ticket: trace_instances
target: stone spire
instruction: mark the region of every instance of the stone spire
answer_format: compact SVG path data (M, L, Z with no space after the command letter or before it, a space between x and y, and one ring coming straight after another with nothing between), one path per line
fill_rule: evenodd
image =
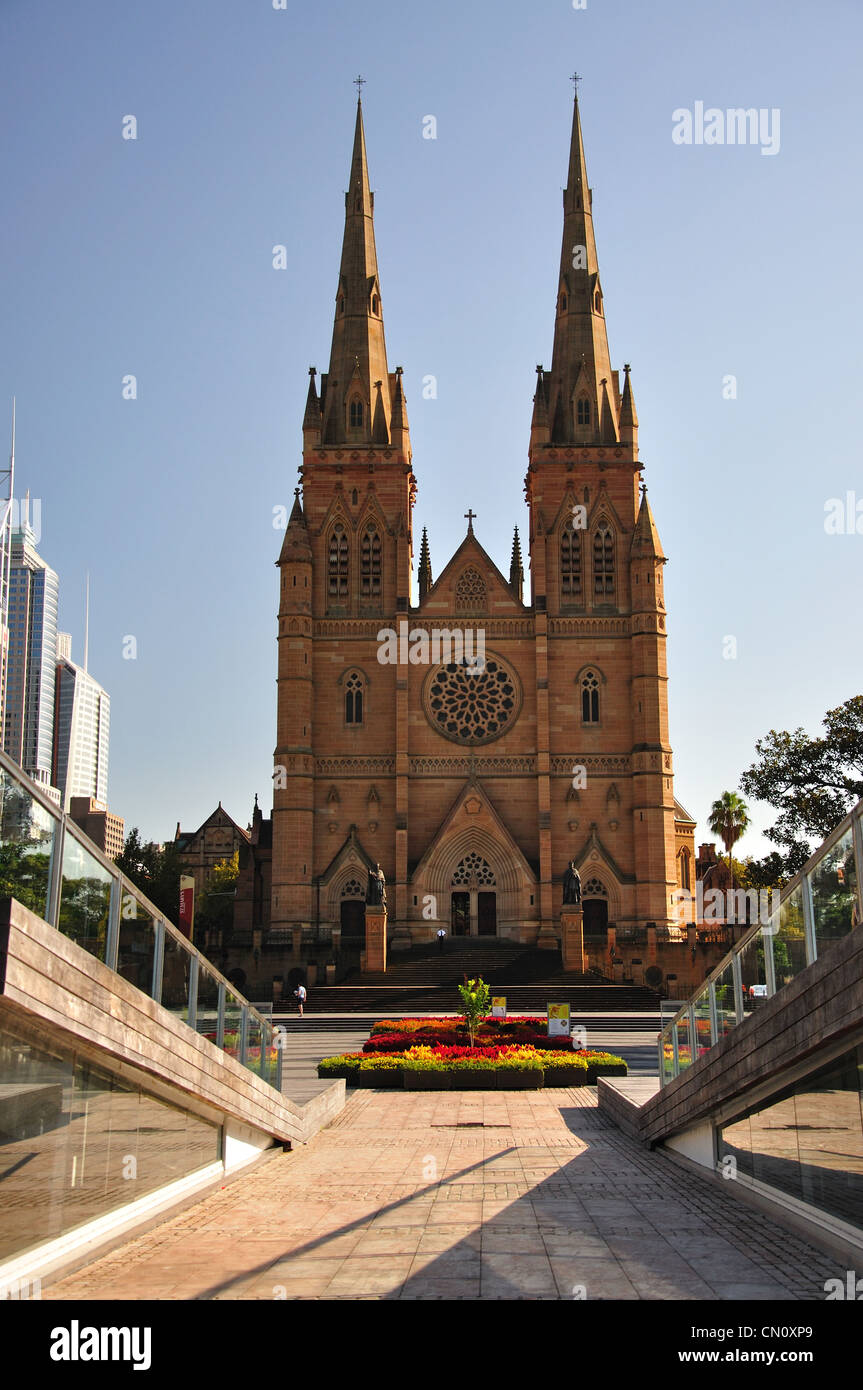
M305 517L300 499L300 489L296 487L294 504L289 518L282 547L277 565L295 562L311 564L312 554Z
M394 382L388 371L374 231L374 195L370 190L361 100L358 99L355 131L348 191L345 196L345 222L329 368L321 382L322 443L389 444Z
M564 222L552 365L544 383L551 430L550 443L596 443L617 440L619 404L616 376L611 369L592 217L592 197L588 182L577 92L574 104L568 177L563 196Z
M426 596L433 583L429 546L426 527L423 527L418 574L419 592L420 601Z
M632 542L632 559L647 559L665 562L662 547L650 505L648 501L646 485L642 485L642 493L640 506Z
M627 362L624 366L625 379L620 414L620 436L623 443L631 444L637 448L638 421L630 377L631 368Z
M512 550L510 572L510 585L514 595L519 602L523 602L523 594L524 574L518 529L517 525L514 530L514 536Z

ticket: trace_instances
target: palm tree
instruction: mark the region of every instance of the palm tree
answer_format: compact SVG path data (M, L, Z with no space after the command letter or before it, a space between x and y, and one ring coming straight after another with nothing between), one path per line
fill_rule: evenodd
M745 833L750 823L747 804L736 793L727 791L713 803L708 820L709 830L721 838L727 853L732 886L734 882L732 858L732 847Z

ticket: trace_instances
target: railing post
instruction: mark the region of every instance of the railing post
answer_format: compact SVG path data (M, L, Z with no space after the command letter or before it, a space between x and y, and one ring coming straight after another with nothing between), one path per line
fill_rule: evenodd
M65 818L61 816L55 821L50 869L50 878L46 909L46 919L50 925L56 928L58 924L59 907L62 881L62 869L65 835Z
M189 995L187 1022L191 1028L196 1029L197 1025L197 996L199 965L199 958L193 952L190 957L190 967L188 991Z
M718 1014L717 1009L715 989L715 980L711 980L708 986L711 1047L715 1045L719 1039Z
M744 1016L742 976L740 964L740 955L739 951L734 951L731 958L735 1005L735 1018L736 1024L742 1023Z
M119 940L119 928L121 916L123 895L123 878L119 877L112 880L106 941L105 964L112 970L116 972L117 967Z
M225 982L219 982L218 987L217 1022L216 1031L216 1044L220 1049L224 1050L224 1034L226 999Z
M164 922L160 920L155 923L154 930L155 937L153 967L151 986L151 997L157 1002L161 1002L161 990L164 950L165 927Z
M660 1082L660 1089L665 1085L664 1045L665 1046L663 1033L660 1032L657 1039L658 1057L658 1071Z
M765 978L767 989L767 996L772 998L776 991L775 963L773 951L773 934L762 927L761 933L763 945L765 968Z
M855 858L858 919L858 923L863 923L863 816L857 814L852 817L852 828Z
M246 1066L247 1056L248 1025L250 1009L248 1005L243 1005L241 1009L240 1025L238 1041L238 1059L243 1066Z
M672 1065L674 1078L679 1075L679 1052L678 1045L677 1016L675 1016L670 1026L672 1045Z
M811 886L807 873L801 873L801 883L804 923L804 931L807 966L813 964L817 957L817 948L814 919L814 914L811 893Z

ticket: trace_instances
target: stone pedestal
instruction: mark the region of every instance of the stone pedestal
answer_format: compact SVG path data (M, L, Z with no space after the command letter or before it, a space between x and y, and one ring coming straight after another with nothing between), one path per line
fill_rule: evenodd
M561 910L561 942L562 962L564 971L584 972L587 968L584 949L583 930L583 911L580 905L566 905Z
M365 939L366 943L361 962L361 970L369 972L385 972L387 953L387 911L385 906L374 906L366 904L365 913Z

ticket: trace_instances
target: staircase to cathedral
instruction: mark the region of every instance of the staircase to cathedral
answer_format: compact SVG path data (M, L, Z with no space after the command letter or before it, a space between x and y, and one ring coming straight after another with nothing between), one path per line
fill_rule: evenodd
M646 1029L655 1033L660 997L647 987L614 983L595 972L563 972L559 952L532 949L480 938L448 939L443 953L434 945L392 955L386 973L356 974L341 984L311 988L305 1011L307 1017L317 1014L361 1014L451 1013L460 1011L459 985L465 977L481 976L494 994L506 995L508 1013L544 1013L547 1002L569 1003L574 1014L643 1014Z

